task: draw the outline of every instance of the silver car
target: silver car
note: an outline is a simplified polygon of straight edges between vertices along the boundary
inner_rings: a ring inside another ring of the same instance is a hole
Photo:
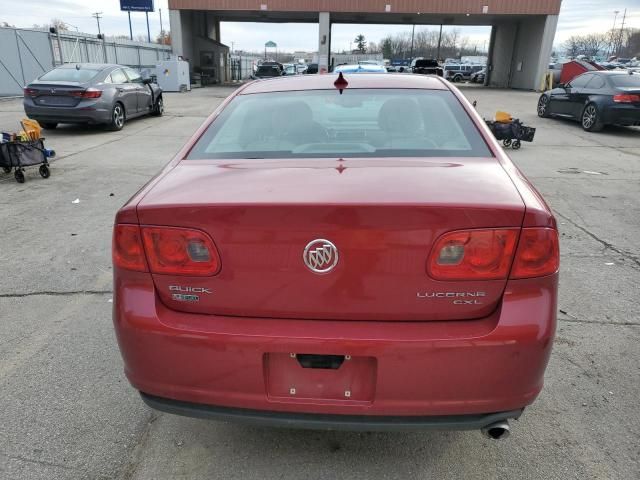
[[[164,109],[161,88],[128,67],[110,64],[68,64],[49,71],[24,88],[24,108],[27,116],[38,121],[45,129],[55,129],[59,123],[90,124],[105,124],[112,130],[121,130],[126,120],[147,114],[162,116]]]

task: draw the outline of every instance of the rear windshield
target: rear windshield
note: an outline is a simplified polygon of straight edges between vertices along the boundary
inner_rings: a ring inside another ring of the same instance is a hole
[[[612,82],[614,86],[619,87],[633,87],[640,88],[640,74],[631,74],[633,75],[625,74],[618,75],[613,75],[610,77]]]
[[[278,67],[276,66],[259,66],[256,73],[260,74],[273,75],[279,75],[280,71]]]
[[[437,90],[353,89],[344,91],[341,96],[337,90],[319,90],[238,95],[205,132],[188,155],[187,159],[321,158],[348,157],[483,157],[492,156],[486,144],[463,107],[451,92]]]
[[[87,82],[96,76],[101,71],[96,69],[80,68],[81,69],[71,68],[59,68],[52,70],[40,77],[39,80],[54,81],[65,81],[83,83]]]
[[[416,61],[416,66],[419,67],[438,67],[438,65],[437,61],[433,60],[420,60]]]

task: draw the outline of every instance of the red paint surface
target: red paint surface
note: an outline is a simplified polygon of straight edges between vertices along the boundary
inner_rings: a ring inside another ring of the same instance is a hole
[[[469,228],[540,226],[555,228],[555,221],[541,196],[502,151],[478,114],[457,90],[453,90],[488,143],[495,159],[357,159],[182,161],[194,142],[190,141],[167,167],[121,209],[115,222],[199,228],[212,236],[220,253],[222,269],[215,277],[174,277],[114,269],[114,322],[128,377],[135,388],[157,396],[214,405],[278,411],[383,415],[433,415],[483,413],[519,409],[531,403],[540,391],[555,329],[557,274],[524,280],[438,282],[428,277],[424,266],[435,238],[447,231]],[[285,361],[290,353],[347,355],[368,360],[354,373],[354,367],[306,374]],[[302,248],[314,238],[326,238],[337,244],[342,259],[329,275],[314,275],[302,263]],[[419,88],[449,88],[439,79],[414,76],[351,76],[349,88]],[[487,292],[481,304],[454,305],[450,298],[420,299],[417,292]],[[175,284],[212,289],[197,303],[172,302],[168,287]],[[334,89],[332,75],[301,80],[294,87]],[[279,83],[266,81],[243,86],[236,94],[279,89]],[[359,376],[362,380],[351,399],[338,399],[341,390]],[[288,398],[286,386],[293,381],[304,395]],[[217,116],[225,102],[194,136],[195,140]]]

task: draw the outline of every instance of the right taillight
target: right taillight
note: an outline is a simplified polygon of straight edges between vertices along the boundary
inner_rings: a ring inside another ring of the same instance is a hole
[[[512,261],[518,235],[518,229],[479,229],[449,232],[440,237],[433,248],[427,267],[429,275],[436,280],[448,281],[463,280],[495,280],[507,278]]]
[[[87,99],[91,99],[100,98],[103,92],[94,88],[89,88],[85,90],[79,90],[69,91],[68,94],[73,97],[75,97]]]
[[[558,234],[556,230],[548,228],[524,228],[521,232],[518,246],[511,273],[511,278],[529,278],[549,275],[558,271],[559,265],[559,245]]]
[[[558,231],[548,228],[524,228],[520,231],[516,228],[506,228],[504,229],[479,229],[455,231],[444,234],[436,242],[427,263],[428,274],[436,280],[448,281],[497,280],[509,278],[518,279],[545,276],[557,272],[559,265]]]
[[[37,96],[38,92],[38,90],[32,88],[26,87],[22,90],[24,91],[24,96],[27,97],[33,97]]]
[[[636,94],[618,94],[613,96],[613,101],[617,103],[633,103],[640,102],[640,95]]]

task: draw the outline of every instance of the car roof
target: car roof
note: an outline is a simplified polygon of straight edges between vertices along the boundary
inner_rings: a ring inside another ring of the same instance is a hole
[[[386,88],[391,89],[413,89],[448,90],[446,84],[438,77],[434,76],[379,73],[369,73],[365,75],[344,73],[344,77],[349,84],[347,88],[366,89]],[[333,85],[338,75],[332,74],[318,74],[311,75],[280,77],[272,79],[256,81],[248,84],[239,94],[249,94],[288,91],[293,90],[297,91],[306,90],[329,90],[337,88]]]
[[[79,67],[81,69],[102,70],[108,68],[121,68],[121,65],[113,64],[88,63],[69,63],[56,67],[62,69],[74,69]]]
[[[636,75],[636,73],[630,73],[628,69],[623,70],[602,70],[588,71],[583,73],[593,73],[601,75],[609,75],[607,76],[616,75]]]
[[[336,67],[334,71],[338,72],[349,73],[382,73],[387,71],[384,66],[376,64],[344,64]]]

